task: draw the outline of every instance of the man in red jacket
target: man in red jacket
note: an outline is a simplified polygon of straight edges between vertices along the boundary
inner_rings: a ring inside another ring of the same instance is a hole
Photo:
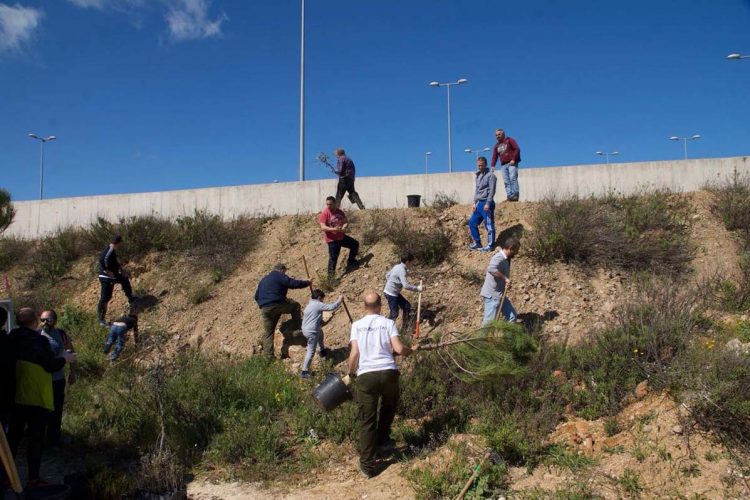
[[[518,165],[521,160],[520,149],[516,141],[512,138],[506,136],[503,129],[496,129],[496,135],[497,142],[493,149],[493,154],[491,163],[491,167],[493,171],[499,158],[501,165],[501,171],[508,201],[519,201],[519,186],[517,178],[518,172]]]

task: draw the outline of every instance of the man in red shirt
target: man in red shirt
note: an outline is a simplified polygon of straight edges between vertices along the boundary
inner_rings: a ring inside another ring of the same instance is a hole
[[[329,253],[328,276],[333,278],[340,252],[342,247],[349,249],[346,272],[348,272],[358,267],[358,262],[356,258],[359,247],[358,241],[345,234],[348,224],[345,213],[337,206],[336,197],[330,196],[326,198],[326,206],[318,216],[318,221],[323,232],[324,240],[328,246]]]
[[[517,178],[518,172],[518,165],[521,160],[520,149],[516,141],[512,138],[506,136],[503,129],[496,129],[496,135],[497,142],[493,149],[493,154],[491,163],[491,167],[493,171],[499,158],[501,165],[501,171],[506,191],[507,201],[519,201],[519,186]]]

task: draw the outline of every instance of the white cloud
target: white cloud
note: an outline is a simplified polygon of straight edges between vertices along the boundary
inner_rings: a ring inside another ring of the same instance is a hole
[[[0,53],[8,51],[16,51],[21,49],[24,44],[28,43],[39,26],[44,14],[41,9],[36,9],[28,7],[24,7],[18,4],[12,6],[0,3]]]
[[[105,0],[67,0],[71,3],[79,7],[84,8],[90,8],[103,9],[107,3],[112,3]]]
[[[171,0],[166,16],[170,37],[176,41],[181,41],[220,36],[222,32],[222,24],[229,19],[224,12],[211,19],[208,12],[211,6],[210,0]]]

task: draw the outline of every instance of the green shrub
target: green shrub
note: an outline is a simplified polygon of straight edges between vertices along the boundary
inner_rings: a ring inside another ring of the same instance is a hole
[[[0,237],[0,271],[6,271],[17,265],[22,265],[28,260],[28,256],[34,251],[34,242],[14,237]]]
[[[732,175],[720,183],[707,186],[714,195],[714,201],[711,207],[713,213],[720,217],[726,229],[739,232],[746,249],[750,247],[750,177],[740,174],[735,167]]]
[[[64,276],[69,270],[72,264],[83,255],[81,231],[73,228],[59,230],[52,235],[44,238],[38,244],[32,257],[31,272],[33,282],[52,282]]]
[[[10,225],[13,221],[15,216],[15,210],[11,201],[11,195],[7,190],[0,188],[0,234],[4,232]]]
[[[435,266],[447,259],[452,247],[450,237],[445,230],[439,223],[431,225],[425,228],[414,228],[407,220],[405,216],[393,218],[388,228],[387,237],[394,246],[397,255],[413,254],[416,260],[421,264],[427,266]]]
[[[557,260],[631,269],[653,269],[661,273],[682,272],[690,262],[694,250],[689,238],[689,205],[686,200],[665,191],[654,191],[632,196],[620,196],[612,194],[602,198],[595,197],[558,199],[553,197],[542,200],[535,215],[534,229],[527,244],[531,256],[541,263],[548,263]]]
[[[456,498],[479,464],[470,466],[467,443],[456,443],[449,445],[452,454],[451,461],[443,467],[437,470],[430,466],[410,468],[404,474],[414,488],[417,499]],[[508,484],[507,471],[504,465],[487,461],[482,465],[476,478],[466,494],[466,498],[493,498],[506,489]]]
[[[750,309],[750,256],[746,255],[741,257],[739,263],[740,272],[737,276],[728,278],[724,277],[720,277],[711,281],[705,285],[706,290],[712,291],[712,305],[724,310],[734,312],[742,312]]]
[[[430,206],[435,209],[439,211],[443,211],[449,208],[458,204],[457,198],[458,194],[455,192],[448,194],[443,192],[439,192],[435,194],[435,195]]]

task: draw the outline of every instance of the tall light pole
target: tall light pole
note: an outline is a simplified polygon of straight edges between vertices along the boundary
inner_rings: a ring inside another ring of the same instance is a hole
[[[687,145],[687,141],[690,140],[696,140],[701,138],[701,136],[697,134],[694,135],[690,137],[683,137],[673,136],[669,138],[670,140],[677,141],[683,141],[684,149],[684,159],[687,160],[688,158]]]
[[[492,149],[488,147],[484,147],[486,148],[479,149],[473,150],[475,149],[468,148],[464,149],[465,154],[466,153],[475,153],[476,155],[476,159],[478,159],[480,154],[480,153],[489,151]]]
[[[448,114],[447,112],[448,120],[448,169],[449,173],[452,172],[452,156],[451,133],[451,107],[450,90],[451,86],[464,84],[469,82],[466,78],[462,78],[454,82],[448,82],[442,83],[435,81],[429,83],[430,86],[437,87],[447,87],[447,100],[448,106],[447,105]]]
[[[618,151],[608,152],[596,151],[596,154],[601,156],[605,156],[606,160],[606,164],[610,164],[610,156],[620,155]]]
[[[736,60],[750,58],[750,55],[744,55],[737,53],[733,53],[726,56],[727,60]]]
[[[304,140],[304,127],[305,123],[304,118],[304,88],[305,78],[304,71],[305,67],[304,62],[305,36],[305,0],[301,0],[301,48],[300,71],[300,121],[299,144],[299,180],[304,182],[305,178]]]
[[[425,174],[429,173],[428,172],[428,158],[431,154],[432,156],[432,152],[428,151],[429,152],[425,152]]]
[[[56,139],[56,136],[40,137],[35,134],[31,133],[27,135],[32,139],[39,140],[41,145],[40,166],[40,192],[39,199],[42,200],[43,198],[44,166],[44,149],[45,143]]]

